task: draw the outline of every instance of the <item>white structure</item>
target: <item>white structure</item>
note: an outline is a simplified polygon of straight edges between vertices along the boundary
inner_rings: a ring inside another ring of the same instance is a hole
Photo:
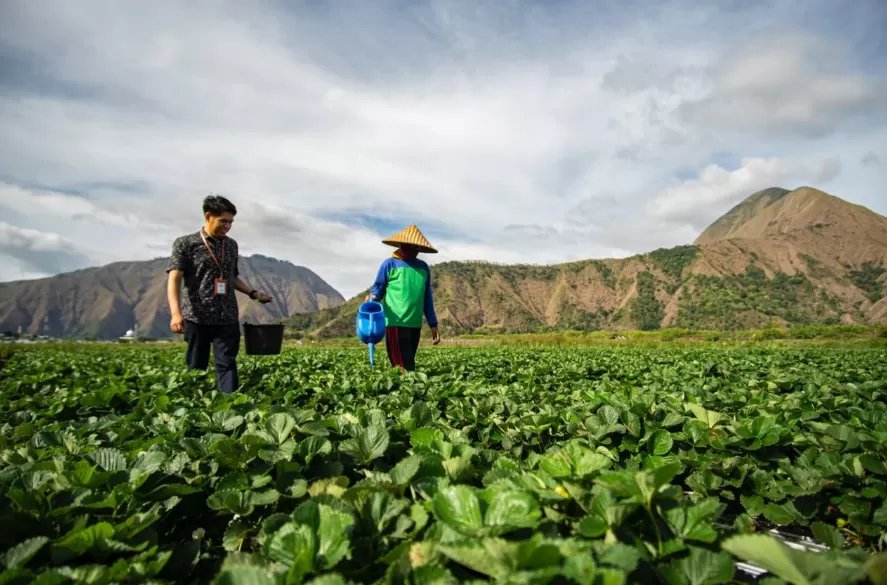
[[[127,330],[123,337],[118,338],[123,341],[131,341],[137,339],[139,327],[137,323],[133,329]]]

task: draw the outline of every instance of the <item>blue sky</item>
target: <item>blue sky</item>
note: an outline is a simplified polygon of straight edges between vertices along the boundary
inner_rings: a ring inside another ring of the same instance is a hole
[[[310,267],[347,296],[366,287],[389,250],[378,240],[415,222],[442,252],[430,260],[482,259],[499,262],[551,263],[586,258],[615,257],[691,242],[708,223],[760,188],[810,185],[887,215],[887,3],[863,0],[842,4],[828,0],[693,2],[688,0],[616,2],[569,1],[289,2],[123,2],[82,0],[76,3],[24,2],[4,5],[0,26],[0,265],[4,280],[30,278],[107,262],[166,255],[175,236],[198,228],[201,198],[211,191],[229,196],[240,208],[234,232],[244,254],[261,253]]]

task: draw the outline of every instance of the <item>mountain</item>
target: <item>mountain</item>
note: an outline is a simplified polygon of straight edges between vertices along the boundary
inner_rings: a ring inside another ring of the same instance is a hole
[[[102,267],[90,268],[42,279],[0,283],[0,331],[17,331],[20,326],[25,334],[43,334],[58,337],[117,338],[138,324],[140,337],[168,337],[170,316],[166,298],[166,258],[147,261],[113,263]],[[242,320],[255,323],[274,322],[301,313],[339,306],[346,300],[334,289],[309,269],[264,256],[256,255],[240,258],[239,266],[243,279],[257,289],[265,291],[275,299],[271,304],[261,305],[237,292]]]
[[[876,323],[887,322],[887,218],[808,186],[793,190],[771,188],[753,194],[708,227],[692,245],[661,249],[624,259],[590,260],[550,266],[520,265],[505,266],[478,262],[445,262],[432,267],[436,309],[445,335],[474,332],[519,332],[552,330],[649,329],[674,326],[701,329],[733,329],[796,324]],[[352,336],[356,309],[364,294],[338,307],[293,317],[289,323],[304,334],[326,337]]]

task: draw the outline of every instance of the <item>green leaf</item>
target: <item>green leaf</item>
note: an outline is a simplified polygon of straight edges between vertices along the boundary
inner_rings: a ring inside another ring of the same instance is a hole
[[[215,428],[223,432],[229,432],[235,430],[243,424],[244,418],[234,412],[227,410],[213,413],[211,417],[212,422]]]
[[[758,495],[754,495],[748,496],[744,494],[740,496],[740,502],[750,517],[756,517],[762,514],[764,509],[764,501],[762,497]]]
[[[662,427],[666,428],[670,428],[678,425],[682,423],[685,419],[683,415],[677,412],[670,411],[666,413],[666,414],[661,424]]]
[[[340,445],[340,450],[346,453],[352,457],[359,463],[363,465],[369,464],[370,462],[383,456],[389,445],[389,433],[383,426],[369,426],[371,427],[361,428],[354,438],[343,441]]]
[[[314,563],[317,550],[317,542],[315,534],[310,526],[288,522],[264,542],[263,553],[268,557],[283,564],[287,569],[290,577],[298,580],[314,570]]]
[[[144,496],[144,499],[148,501],[162,501],[177,496],[185,496],[203,491],[195,486],[186,484],[176,483],[174,484],[165,484],[161,485]]]
[[[376,531],[380,534],[384,533],[389,525],[404,512],[409,508],[409,501],[405,499],[400,499],[396,498],[386,491],[372,491],[370,497],[365,499],[360,514],[365,519],[371,519]]]
[[[266,537],[267,537],[278,531],[283,525],[293,520],[291,515],[280,513],[273,513],[261,522],[261,533]]]
[[[540,468],[554,478],[562,478],[575,476],[582,478],[608,468],[612,465],[612,461],[607,457],[575,441],[571,442],[544,455],[539,464]]]
[[[53,562],[61,564],[76,558],[109,539],[114,538],[114,529],[108,522],[101,522],[96,524],[70,533],[54,545],[52,552]]]
[[[262,567],[242,565],[228,568],[221,571],[213,581],[214,585],[278,585],[268,570]]]
[[[709,436],[709,426],[704,422],[699,420],[694,419],[690,420],[686,420],[682,430],[692,440],[693,444],[700,445],[708,444],[707,443]]]
[[[155,450],[141,453],[136,457],[131,469],[131,473],[142,475],[149,475],[159,470],[166,461],[167,456],[164,452]]]
[[[207,504],[211,509],[241,516],[249,516],[254,510],[254,506],[252,502],[252,493],[234,490],[221,490],[211,495],[207,500]]]
[[[286,492],[289,497],[297,499],[303,497],[307,493],[308,489],[308,484],[306,480],[302,479],[297,479],[287,488]]]
[[[609,405],[605,405],[600,408],[596,413],[600,420],[611,426],[615,426],[619,421],[619,412],[613,407]]]
[[[518,566],[520,553],[519,544],[497,539],[485,539],[481,541],[460,541],[451,545],[442,545],[437,548],[441,553],[453,561],[463,566],[490,577],[499,582],[508,582],[508,577],[515,572]]]
[[[345,491],[348,485],[349,481],[347,477],[337,476],[317,480],[309,486],[307,492],[312,498],[322,494],[329,494],[335,497],[340,497]]]
[[[472,536],[480,534],[483,526],[483,520],[479,500],[473,489],[464,485],[446,486],[438,491],[432,499],[432,510],[436,518],[464,535]]]
[[[250,503],[256,506],[265,506],[278,502],[280,495],[278,491],[272,488],[262,491],[254,491],[250,493]]]
[[[720,422],[726,419],[725,415],[717,412],[708,410],[697,404],[691,403],[686,406],[694,415],[699,420],[706,424],[710,429],[715,427]]]
[[[674,534],[682,538],[701,542],[712,543],[717,540],[718,534],[713,525],[724,506],[717,499],[705,499],[696,504],[691,506],[671,508],[665,512],[666,521]]]
[[[410,576],[412,585],[458,585],[459,582],[447,568],[439,565],[426,565],[417,567],[413,570]]]
[[[672,562],[661,570],[668,585],[719,585],[732,582],[734,574],[734,563],[730,554],[722,551],[717,553],[695,547],[690,549],[689,556]]]
[[[871,453],[864,453],[859,456],[860,462],[865,469],[873,473],[883,475],[887,475],[887,468],[885,468],[884,462]]]
[[[494,534],[499,535],[518,528],[533,527],[537,526],[542,516],[541,506],[531,494],[524,492],[518,492],[496,491],[494,496],[485,514],[484,525],[497,528]]]
[[[422,427],[427,427],[433,423],[434,417],[434,412],[424,403],[421,402],[413,405],[402,413],[399,418],[401,423],[406,431],[411,432]]]
[[[777,504],[769,503],[764,507],[763,514],[769,521],[782,526],[790,525],[796,521],[796,516],[789,508],[789,504]]]
[[[338,510],[331,505],[312,499],[301,504],[293,513],[293,520],[299,524],[303,524],[312,528],[317,538],[317,552],[315,565],[318,570],[329,570],[350,553],[350,541],[354,523],[354,516],[346,509],[344,504],[336,500],[330,500],[342,508]]]
[[[43,546],[49,542],[48,538],[40,536],[26,540],[9,549],[5,554],[5,564],[10,569],[16,569],[23,566],[40,551]]]
[[[659,456],[667,454],[671,449],[673,445],[673,440],[671,434],[662,428],[656,431],[649,437],[647,445],[648,451],[654,455]]]
[[[755,522],[753,518],[747,514],[744,513],[737,516],[733,524],[733,530],[738,533],[743,533],[750,532],[754,526]]]
[[[111,472],[127,470],[127,461],[124,455],[118,449],[110,448],[104,448],[98,450],[91,454],[90,458],[100,467],[105,470]]]
[[[722,548],[741,560],[753,563],[763,568],[793,585],[813,585],[796,563],[796,559],[791,549],[773,537],[761,534],[746,534],[731,537],[723,542]]]
[[[444,437],[443,433],[439,429],[428,427],[424,427],[416,430],[411,433],[411,446],[424,449],[433,450],[434,444],[443,441]]]
[[[393,483],[400,486],[407,485],[410,481],[418,472],[424,458],[420,455],[412,455],[402,460],[395,465],[389,473]]]
[[[638,550],[634,547],[621,543],[617,542],[605,550],[600,556],[600,560],[602,564],[610,565],[618,568],[628,573],[635,570],[641,558]]]
[[[351,514],[337,510],[325,505],[319,505],[320,521],[317,533],[319,541],[317,559],[317,568],[321,570],[327,570],[331,569],[350,553],[351,547],[350,537],[354,522],[354,518]]]
[[[238,519],[230,523],[223,537],[223,547],[226,551],[231,552],[240,551],[246,538],[253,529],[253,526],[247,521],[243,519]]]
[[[856,516],[867,517],[871,510],[871,503],[860,498],[848,495],[843,497],[843,501],[839,505],[839,509],[845,514],[849,516]]]
[[[290,438],[290,434],[297,423],[292,416],[286,413],[274,413],[268,417],[265,423],[265,430],[278,445],[282,444]]]
[[[258,454],[262,459],[271,463],[275,463],[279,461],[290,461],[296,449],[296,443],[293,439],[288,439],[279,445],[265,445],[260,448]]]
[[[311,436],[303,440],[299,445],[299,452],[302,456],[306,464],[310,465],[313,459],[320,455],[326,455],[332,453],[332,444],[327,438],[320,436]]]
[[[574,475],[574,471],[569,461],[563,453],[559,451],[554,453],[545,455],[539,464],[540,468],[552,477],[557,479],[570,477]]]
[[[597,516],[587,516],[581,520],[577,526],[579,533],[586,538],[596,539],[604,535],[608,528],[607,522],[603,519]]]
[[[814,522],[811,526],[812,531],[817,540],[818,540],[830,548],[839,550],[844,547],[844,538],[841,532],[836,527],[828,525],[822,522]]]
[[[348,585],[341,575],[334,573],[329,573],[317,577],[306,583],[306,585]]]
[[[593,557],[586,553],[580,553],[569,556],[564,563],[563,576],[569,579],[579,585],[595,585],[597,574],[597,569]]]

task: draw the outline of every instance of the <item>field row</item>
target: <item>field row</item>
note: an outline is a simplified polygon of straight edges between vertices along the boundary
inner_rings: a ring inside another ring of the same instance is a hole
[[[367,366],[365,350],[292,350],[279,357],[240,359],[245,391],[227,397],[214,391],[212,375],[182,372],[180,352],[169,349],[124,348],[113,350],[20,349],[0,370],[0,538],[1,583],[385,583],[438,584],[461,582],[708,585],[751,581],[734,564],[746,560],[771,571],[770,583],[887,583],[880,551],[887,538],[887,356],[883,350],[548,349],[451,349],[420,352],[421,372],[405,375]],[[795,552],[763,533],[775,527],[786,533],[812,537],[831,548],[824,553]]]

